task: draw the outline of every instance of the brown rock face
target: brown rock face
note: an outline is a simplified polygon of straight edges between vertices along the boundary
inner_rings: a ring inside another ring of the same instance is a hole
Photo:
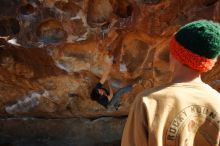
[[[48,119],[55,118],[59,120],[63,118],[76,118],[79,120],[85,118],[93,119],[105,116],[122,117],[127,115],[130,105],[133,101],[137,93],[143,90],[169,82],[172,74],[169,69],[169,39],[179,27],[191,21],[201,19],[209,19],[220,22],[220,0],[192,0],[188,1],[178,0],[65,0],[24,0],[20,1],[14,0],[1,0],[0,11],[0,56],[0,115],[5,118],[26,117],[35,117]],[[118,110],[114,109],[107,109],[90,98],[90,94],[92,89],[100,79],[110,58],[113,58],[114,64],[105,85],[108,88],[112,88],[114,92],[123,87],[134,84],[137,84],[131,91],[120,96],[121,105]],[[220,92],[219,59],[214,69],[202,75],[203,80]],[[97,122],[95,126],[86,128],[80,133],[79,138],[69,142],[69,145],[80,142],[85,133],[95,127],[97,130],[96,136],[100,134],[104,129],[118,124],[122,127],[123,118],[120,120],[114,120],[110,125]],[[95,136],[94,144],[104,145],[120,141],[120,137],[107,141],[101,141]],[[118,132],[114,127],[112,131],[104,136],[109,137]],[[6,144],[7,140],[1,141],[4,134],[0,132],[0,144]],[[87,126],[87,122],[75,122],[76,125]],[[16,125],[16,118],[15,121],[10,121],[9,125]],[[0,131],[9,129],[3,127]],[[36,120],[36,124],[43,121]],[[51,126],[49,131],[53,129],[55,127]],[[8,140],[13,139],[13,134]],[[19,144],[25,146],[25,142]],[[93,138],[91,132],[89,137]],[[101,118],[101,122],[106,121]],[[28,120],[27,124],[32,123]],[[80,145],[88,145],[88,143]]]
[[[111,15],[113,11],[113,9],[111,5],[110,0],[103,1],[101,0],[89,0],[88,3],[88,7],[87,18],[88,24],[94,27],[101,25],[102,25],[109,22],[110,20]]]
[[[20,14],[25,15],[29,15],[34,13],[35,12],[35,8],[30,4],[29,3],[21,6],[20,6],[19,10]]]
[[[58,21],[54,19],[50,19],[48,20],[47,20],[43,22],[38,26],[37,31],[37,36],[38,36],[40,41],[46,44],[51,43],[56,43],[65,41],[66,37],[67,36],[65,31],[63,29],[62,24]]]
[[[0,130],[1,130],[0,137],[1,137],[0,144],[6,146],[36,146],[40,145],[63,146],[94,146],[119,146],[124,124],[126,119],[108,118],[104,118],[91,120],[85,119],[47,119],[49,120],[41,119],[37,119],[19,118],[21,119],[11,120],[1,119],[0,121],[1,125]],[[18,135],[17,131],[20,131]]]

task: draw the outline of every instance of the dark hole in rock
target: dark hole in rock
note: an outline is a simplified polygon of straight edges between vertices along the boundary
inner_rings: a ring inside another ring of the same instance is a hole
[[[75,16],[79,11],[80,9],[80,7],[71,1],[67,2],[69,3],[62,1],[56,1],[55,3],[55,7],[63,11],[73,15]]]
[[[203,4],[206,6],[211,6],[215,4],[215,3],[219,1],[217,0],[203,0]]]
[[[121,18],[126,18],[131,16],[133,12],[133,8],[132,4],[125,1],[119,1],[117,5],[115,7],[114,13]]]
[[[41,1],[37,0],[28,0],[29,3],[39,5],[41,4]]]
[[[0,143],[0,146],[14,146],[10,143]]]
[[[18,6],[19,1],[17,0],[0,0],[0,15],[3,16],[14,16],[16,15],[15,11],[17,4]]]
[[[8,8],[13,6],[13,5],[17,4],[16,0],[1,0],[1,6],[5,7],[9,7]]]
[[[74,93],[68,93],[68,96],[71,97],[75,97],[80,96],[78,94]]]
[[[41,41],[47,44],[50,43],[56,43],[61,42],[65,40],[67,36],[67,33],[63,30],[62,25],[59,21],[52,19],[48,19],[50,20],[47,20],[43,22],[38,26],[37,31],[37,36],[39,37],[40,41]]]
[[[1,20],[0,21],[0,36],[7,36],[7,29],[5,25],[4,26],[4,22],[3,24]]]
[[[13,18],[4,18],[0,20],[0,36],[7,36],[14,35],[18,33],[19,33],[20,29],[19,21],[17,19]]]
[[[0,53],[4,51],[4,48],[0,46]]]
[[[99,27],[106,24],[107,23],[108,23],[111,18],[111,16],[113,12],[114,11],[111,3],[110,0],[89,0],[89,4],[87,5],[89,5],[87,15],[87,20],[88,24],[92,27],[97,27],[97,26]]]
[[[66,109],[71,111],[72,107],[71,109],[71,105],[67,105]]]
[[[27,4],[22,6],[19,8],[20,13],[23,15],[28,15],[34,13],[34,8],[31,4]]]
[[[144,0],[142,1],[146,4],[157,4],[161,1],[159,0]]]
[[[89,55],[82,52],[83,53],[77,52],[69,52],[65,53],[65,56],[68,57],[76,58],[76,59],[89,61],[90,57]]]
[[[19,21],[16,19],[10,19],[9,21],[11,25],[11,30],[12,34],[16,34],[19,33],[20,29]]]
[[[67,35],[65,31],[59,28],[55,29],[51,29],[44,31],[41,35],[40,40],[44,42],[45,43],[57,43],[65,40],[65,39]]]

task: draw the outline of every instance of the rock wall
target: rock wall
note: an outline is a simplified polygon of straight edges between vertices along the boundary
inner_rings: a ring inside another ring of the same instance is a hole
[[[122,134],[122,129],[126,119],[113,118],[109,118],[89,119],[80,118],[64,119],[39,119],[33,118],[11,119],[0,119],[1,128],[0,137],[1,137],[0,142],[0,146],[120,146],[120,138]]]
[[[201,19],[209,19],[220,22],[220,0],[214,0],[113,0],[7,0],[1,0],[0,11],[0,112],[1,118],[15,118],[30,117],[50,119],[55,118],[61,119],[66,118],[79,118],[122,117],[127,115],[130,105],[134,99],[136,94],[142,90],[163,84],[169,82],[172,74],[169,70],[169,39],[179,27],[191,21]],[[90,99],[90,93],[92,89],[100,79],[105,69],[107,62],[113,55],[114,63],[107,82],[105,86],[113,89],[114,93],[120,88],[128,85],[137,83],[133,90],[121,96],[121,105],[118,110],[105,108],[96,102]],[[220,91],[220,73],[219,60],[213,70],[208,72],[203,75],[203,80],[219,91]],[[120,140],[120,135],[119,137],[113,140]],[[104,129],[103,124],[99,128]],[[123,125],[121,127],[119,131],[122,131]],[[115,121],[116,126],[118,121]]]

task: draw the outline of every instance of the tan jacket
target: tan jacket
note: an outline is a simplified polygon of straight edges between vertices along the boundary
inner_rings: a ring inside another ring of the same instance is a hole
[[[190,83],[177,83],[175,84],[171,84],[164,86],[158,87],[151,90],[145,91],[138,95],[131,108],[125,127],[122,140],[122,146],[219,146],[220,136],[220,94],[216,91],[206,84]]]

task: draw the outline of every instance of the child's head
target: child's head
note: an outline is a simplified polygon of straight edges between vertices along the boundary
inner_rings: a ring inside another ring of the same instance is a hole
[[[93,100],[98,100],[104,97],[106,97],[106,99],[109,94],[109,91],[108,93],[107,89],[103,88],[97,88],[99,89],[96,88],[92,90],[91,97]]]
[[[204,20],[198,20],[200,21],[195,21],[187,24],[179,29],[175,35],[171,40],[170,45],[170,51],[172,56],[181,63],[188,66],[189,67],[200,72],[205,72],[209,70],[214,66],[216,59],[220,53],[220,24],[216,23],[212,21]]]

